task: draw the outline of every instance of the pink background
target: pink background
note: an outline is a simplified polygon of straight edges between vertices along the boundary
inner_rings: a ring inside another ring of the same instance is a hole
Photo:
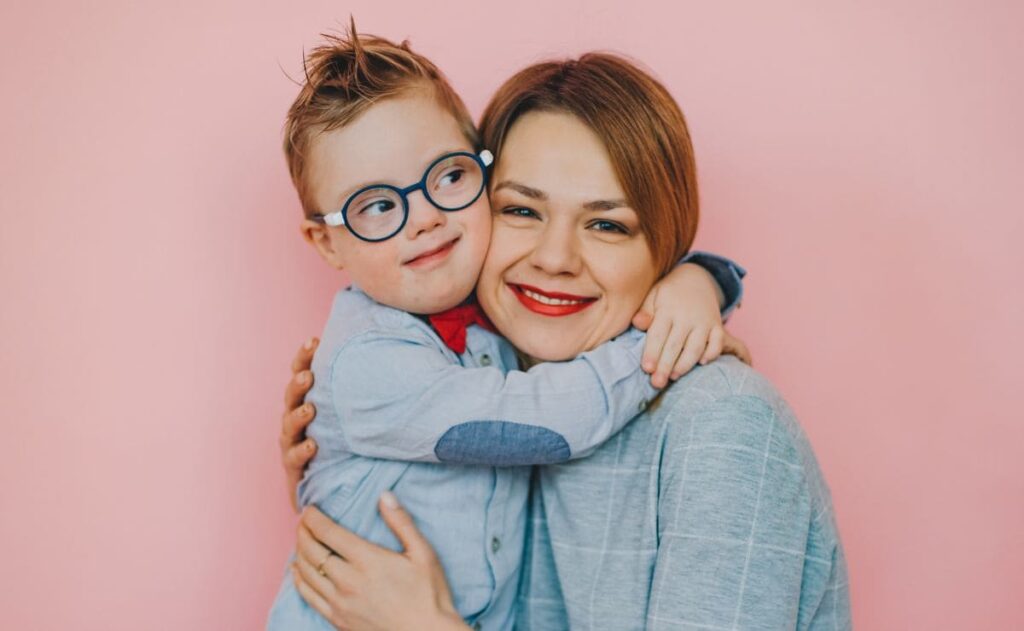
[[[338,280],[298,238],[299,209],[279,149],[283,114],[297,90],[281,70],[298,76],[302,51],[353,13],[364,31],[406,38],[445,69],[477,115],[496,86],[514,70],[546,56],[606,47],[642,60],[671,87],[689,117],[698,150],[705,214],[697,245],[733,256],[749,267],[747,300],[731,326],[799,412],[832,486],[850,565],[855,621],[860,629],[991,629],[1017,626],[1024,615],[1024,496],[1021,267],[1024,75],[1019,2],[960,2],[779,3],[507,2],[357,2],[257,3],[221,0],[180,8],[171,2],[39,3],[7,0],[0,9],[0,128],[2,457],[0,461],[0,629],[260,629],[295,535],[275,445],[289,357],[305,337],[318,333]]]

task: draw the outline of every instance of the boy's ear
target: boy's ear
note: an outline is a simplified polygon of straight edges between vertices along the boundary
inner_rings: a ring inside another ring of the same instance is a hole
[[[312,245],[326,262],[333,267],[339,270],[343,268],[343,260],[341,250],[341,244],[338,240],[333,238],[330,232],[332,228],[321,223],[305,218],[299,226],[305,240]]]

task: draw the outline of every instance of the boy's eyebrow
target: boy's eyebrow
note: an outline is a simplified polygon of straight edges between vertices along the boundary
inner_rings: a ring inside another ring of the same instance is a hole
[[[548,198],[547,194],[539,190],[511,180],[505,180],[494,187],[494,192],[507,188],[515,191],[529,198],[545,202]]]

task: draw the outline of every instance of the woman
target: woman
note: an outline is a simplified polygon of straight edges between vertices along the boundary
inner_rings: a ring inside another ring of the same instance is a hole
[[[790,410],[770,384],[736,359],[726,358],[686,374],[621,432],[586,459],[536,469],[533,503],[533,528],[524,561],[519,627],[531,629],[592,628],[846,628],[850,626],[845,564],[826,487],[812,453]],[[611,55],[589,54],[576,61],[537,64],[522,71],[501,87],[486,111],[481,125],[484,144],[498,156],[490,190],[496,230],[478,288],[479,302],[501,333],[531,361],[568,359],[622,332],[653,282],[688,248],[696,229],[697,199],[692,150],[682,114],[663,86],[632,65]],[[305,597],[333,622],[355,628],[465,628],[453,617],[441,566],[401,508],[382,506],[382,514],[406,546],[405,555],[379,550],[308,510],[300,527],[296,581]],[[549,317],[524,307],[510,288],[521,283],[579,296],[600,290],[606,304],[583,320]],[[293,408],[282,441],[293,477],[300,475],[304,449]],[[295,408],[304,386],[291,386],[289,406]],[[307,363],[300,357],[293,369],[302,372]]]

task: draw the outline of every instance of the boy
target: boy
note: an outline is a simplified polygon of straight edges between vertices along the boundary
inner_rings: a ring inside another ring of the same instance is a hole
[[[633,330],[569,362],[538,365],[528,372],[505,372],[518,364],[513,349],[486,331],[488,323],[471,298],[490,240],[490,210],[485,192],[490,153],[478,150],[476,132],[461,101],[431,62],[401,46],[353,33],[348,40],[331,38],[307,58],[307,81],[288,115],[286,148],[291,174],[306,213],[303,234],[331,266],[348,271],[354,287],[338,293],[312,366],[318,380],[308,396],[320,412],[308,431],[320,447],[299,488],[300,504],[313,504],[361,537],[397,550],[399,544],[375,513],[381,492],[395,492],[445,563],[457,610],[469,623],[485,629],[510,629],[525,527],[529,469],[521,465],[559,462],[582,456],[613,435],[657,392],[639,368],[644,336]],[[327,629],[331,626],[301,600],[287,576],[267,622],[270,629]]]

